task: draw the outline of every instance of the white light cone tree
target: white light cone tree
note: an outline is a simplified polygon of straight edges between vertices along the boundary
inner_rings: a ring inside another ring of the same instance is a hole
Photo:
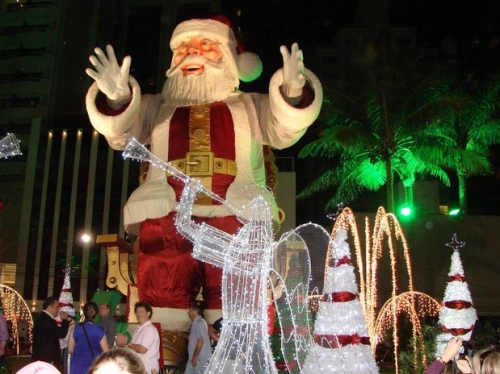
[[[67,265],[64,270],[65,275],[63,284],[59,298],[59,305],[60,311],[65,312],[72,318],[76,317],[75,316],[75,311],[73,303],[73,298],[71,286],[71,282],[70,277],[71,269],[69,265]],[[60,339],[60,343],[61,349],[67,348],[68,335],[64,339]],[[57,324],[62,325],[62,321],[58,314],[56,318]]]
[[[371,351],[370,340],[366,323],[359,297],[354,268],[351,261],[350,247],[347,241],[347,233],[346,229],[340,229],[330,244],[332,248],[332,258],[328,260],[328,272],[314,327],[314,341],[307,355],[303,370],[303,374],[336,373],[369,374],[378,372],[378,368]]]
[[[448,274],[449,279],[444,293],[443,304],[439,316],[439,322],[442,332],[436,338],[436,356],[440,355],[449,340],[453,337],[458,337],[466,341],[470,340],[477,317],[476,309],[473,306],[473,302],[469,288],[465,278],[463,266],[460,256],[459,250],[465,246],[465,242],[458,241],[457,234],[453,234],[452,242],[445,244],[452,249],[451,264]]]

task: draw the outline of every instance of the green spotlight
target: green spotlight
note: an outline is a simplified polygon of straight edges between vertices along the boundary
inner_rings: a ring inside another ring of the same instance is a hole
[[[455,209],[450,210],[448,214],[448,215],[452,216],[456,216],[459,215],[460,211],[460,209],[459,208],[455,208]]]
[[[404,207],[400,209],[400,211],[401,215],[407,217],[411,215],[412,213],[412,211],[410,207]]]

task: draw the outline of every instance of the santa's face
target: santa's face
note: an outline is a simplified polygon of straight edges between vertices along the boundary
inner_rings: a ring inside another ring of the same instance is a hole
[[[222,59],[223,54],[218,43],[208,39],[200,37],[192,37],[180,44],[176,51],[172,62],[177,66],[179,66],[183,76],[192,75],[200,75],[204,73],[205,65],[201,63],[194,63],[185,58],[192,55],[199,55],[212,62],[218,62]]]
[[[188,37],[175,49],[171,67],[167,72],[167,80],[163,89],[163,98],[168,105],[181,106],[204,104],[225,100],[238,86],[238,77],[234,62],[230,64],[231,55],[228,48],[215,41],[206,38],[202,36]]]

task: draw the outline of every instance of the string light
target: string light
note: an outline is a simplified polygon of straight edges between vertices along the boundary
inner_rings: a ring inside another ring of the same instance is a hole
[[[436,307],[431,298],[413,290],[412,272],[409,248],[397,218],[380,207],[377,212],[372,233],[368,219],[365,220],[365,264],[361,251],[361,244],[354,216],[350,208],[344,208],[336,218],[327,253],[327,266],[330,259],[336,259],[334,251],[344,245],[334,240],[342,229],[351,234],[356,256],[356,262],[360,276],[360,289],[342,292],[343,297],[356,296],[346,301],[359,303],[360,309],[353,308],[347,313],[344,305],[339,305],[335,313],[323,313],[326,325],[335,323],[339,316],[350,318],[359,326],[366,326],[355,333],[332,335],[321,333],[321,321],[316,321],[314,339],[311,335],[308,302],[308,285],[310,273],[310,259],[299,261],[298,272],[293,277],[286,272],[280,273],[278,264],[287,263],[290,259],[286,254],[289,250],[304,251],[308,255],[307,246],[297,231],[293,231],[280,239],[278,243],[273,242],[272,225],[268,191],[259,187],[244,191],[253,195],[250,203],[240,209],[203,187],[199,181],[182,173],[170,164],[154,156],[143,146],[131,137],[123,154],[124,158],[146,161],[180,179],[185,185],[177,210],[176,223],[178,231],[194,243],[193,256],[200,260],[223,269],[222,290],[223,312],[223,326],[217,346],[206,372],[276,373],[268,333],[267,295],[270,274],[274,275],[283,290],[283,295],[274,293],[282,335],[282,351],[288,371],[295,372],[311,361],[311,368],[321,364],[325,357],[316,347],[328,345],[329,354],[340,352],[339,359],[354,358],[354,363],[347,372],[362,373],[368,362],[365,353],[358,349],[359,344],[365,345],[369,335],[373,354],[377,343],[390,326],[393,332],[396,372],[399,373],[398,349],[399,345],[397,318],[403,312],[410,316],[415,351],[424,349],[423,342],[417,347],[417,338],[421,336],[420,318],[426,315],[435,315]],[[198,225],[191,219],[193,205],[198,193],[203,193],[223,205],[240,219],[243,225],[234,236],[203,223]],[[378,264],[386,246],[389,251],[392,287],[391,296],[382,315],[377,317],[376,309],[378,301]],[[398,296],[397,258],[398,242],[402,247],[407,273],[408,291]],[[335,291],[328,296],[313,294],[309,299],[313,309],[332,308]],[[325,286],[334,277],[339,275],[332,274],[331,265],[325,268]],[[285,253],[285,258],[278,256],[273,269],[273,253]],[[339,279],[355,281],[354,272],[350,278],[346,273]],[[331,350],[336,345],[344,350]],[[322,303],[331,301],[329,306]]]
[[[8,133],[5,137],[0,140],[0,158],[5,158],[22,154],[20,150],[20,142],[16,137],[14,134]]]
[[[19,334],[20,332],[19,328],[21,323],[26,324],[27,326],[26,336],[27,342],[31,347],[32,339],[33,319],[28,305],[19,293],[11,287],[4,285],[0,285],[0,295],[6,320],[12,322],[11,336],[16,354],[20,354],[20,343]]]
[[[452,249],[451,263],[448,275],[448,282],[445,289],[443,300],[443,305],[440,311],[439,318],[439,322],[441,326],[441,332],[436,338],[436,355],[441,354],[448,341],[453,337],[458,337],[465,341],[469,341],[477,318],[477,313],[474,307],[470,291],[466,281],[462,262],[459,251],[465,246],[465,242],[459,241],[456,232],[452,238],[451,242],[445,245]]]
[[[387,330],[392,330],[396,373],[399,373],[398,347],[399,348],[398,316],[404,313],[408,316],[412,326],[413,349],[416,354],[419,350],[423,352],[425,348],[422,339],[418,339],[421,334],[421,325],[420,320],[426,316],[435,316],[439,303],[427,295],[413,290],[412,270],[410,254],[410,250],[402,229],[395,215],[387,212],[381,206],[377,211],[372,229],[368,218],[365,218],[365,262],[363,263],[362,251],[357,226],[353,212],[349,208],[345,208],[337,218],[332,233],[332,239],[339,230],[346,229],[350,232],[354,246],[360,282],[359,298],[362,305],[371,341],[372,352],[375,353],[376,346],[385,336]],[[379,261],[387,250],[389,254],[391,273],[391,296],[379,313],[377,313],[378,297],[378,275]],[[397,264],[397,258],[398,248],[402,248],[405,265],[408,286],[406,292],[398,293],[401,288],[398,281]],[[331,255],[330,248],[327,257]],[[417,368],[417,361],[413,363]],[[415,354],[415,360],[419,356]],[[422,341],[418,346],[418,341]]]
[[[310,263],[306,244],[297,232],[293,231],[283,236],[277,244],[273,240],[272,219],[269,201],[271,196],[265,188],[250,186],[242,192],[253,196],[248,204],[240,209],[233,206],[223,199],[205,188],[199,181],[184,174],[176,169],[170,164],[156,157],[131,137],[123,154],[124,157],[149,162],[184,182],[185,186],[177,208],[176,223],[177,230],[193,243],[193,257],[214,266],[222,268],[222,304],[223,319],[221,332],[217,345],[205,373],[237,372],[242,373],[277,373],[268,335],[268,290],[270,273],[277,279],[283,290],[283,297],[276,295],[276,305],[282,309],[278,315],[281,325],[282,339],[282,351],[290,370],[300,366],[311,341],[309,313],[307,296],[310,273]],[[243,225],[236,234],[232,235],[204,223],[198,224],[192,220],[192,209],[198,193],[205,194],[222,204],[240,219]],[[282,276],[278,270],[273,269],[273,253],[278,254],[277,262],[285,264],[284,269],[292,269],[286,263],[291,260],[286,256],[290,249],[296,254],[305,252],[306,258],[302,271],[294,276],[288,272]],[[284,259],[278,255],[285,255]]]
[[[303,369],[303,374],[322,373],[342,373],[371,374],[378,373],[378,369],[370,348],[370,340],[361,302],[360,302],[354,267],[351,262],[350,246],[347,242],[348,234],[345,222],[337,222],[341,228],[332,235],[328,248],[327,267],[322,298],[318,299],[319,307],[314,326],[314,342],[309,351]]]

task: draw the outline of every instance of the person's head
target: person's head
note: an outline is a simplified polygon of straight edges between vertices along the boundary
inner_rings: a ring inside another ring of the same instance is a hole
[[[491,347],[477,351],[473,357],[472,362],[472,366],[474,373],[479,374],[495,374],[500,373],[500,352],[494,347]]]
[[[191,320],[193,320],[197,317],[199,316],[203,316],[203,308],[200,302],[192,302],[188,310],[188,314]]]
[[[83,313],[86,321],[93,321],[94,317],[97,315],[98,311],[98,307],[96,303],[92,301],[86,302],[83,308]]]
[[[25,366],[16,372],[16,374],[60,374],[60,370],[59,372],[55,367],[48,363],[43,361],[36,361]]]
[[[44,300],[42,308],[51,315],[55,318],[58,315],[59,311],[59,302],[57,298],[53,297],[48,297],[48,298]]]
[[[223,320],[224,319],[220,318],[214,322],[212,326],[218,334],[219,332],[220,334],[220,332],[222,328],[222,324]]]
[[[145,369],[141,361],[138,356],[128,349],[118,348],[113,348],[103,353],[96,358],[86,374],[144,374],[145,374]]]
[[[257,78],[262,71],[262,65],[260,60],[255,54],[244,51],[241,41],[237,40],[230,21],[221,15],[210,19],[193,19],[182,22],[174,30],[170,43],[173,54],[171,66],[167,73],[168,78],[163,91],[163,96],[166,102],[174,105],[183,106],[208,103],[224,100],[239,87],[239,80],[248,82]]]
[[[110,315],[110,305],[107,303],[102,303],[104,304],[100,304],[98,308],[99,312],[99,313],[102,317]]]
[[[136,315],[138,321],[141,326],[143,324],[152,318],[153,312],[152,308],[148,303],[144,302],[137,302],[134,307],[134,311]]]

